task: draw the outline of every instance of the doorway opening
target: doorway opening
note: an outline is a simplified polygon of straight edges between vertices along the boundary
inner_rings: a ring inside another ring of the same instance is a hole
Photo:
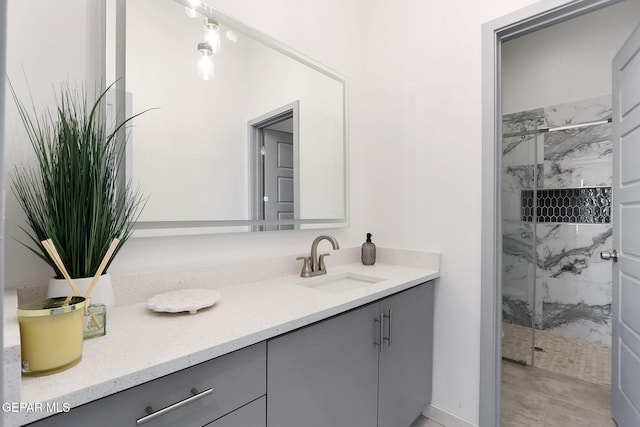
[[[296,101],[269,112],[248,122],[249,142],[249,161],[251,174],[250,181],[250,199],[251,219],[261,223],[253,226],[253,231],[270,231],[296,229],[296,225],[291,223],[294,219],[299,218],[299,167],[298,156],[299,150],[298,141],[299,103]]]
[[[568,256],[569,248],[557,248],[544,245],[546,227],[560,234],[563,223],[584,230],[587,226],[574,219],[565,223],[560,217],[569,213],[580,200],[579,190],[588,186],[583,184],[563,186],[540,187],[550,175],[545,167],[556,167],[550,160],[552,133],[543,131],[556,126],[545,122],[544,108],[564,111],[561,105],[578,104],[594,97],[564,93],[565,99],[552,98],[547,102],[535,97],[543,93],[528,80],[520,89],[535,92],[528,100],[532,104],[507,107],[505,101],[508,95],[504,65],[506,44],[561,23],[565,23],[620,2],[616,1],[549,1],[538,3],[484,25],[483,30],[483,187],[486,191],[483,196],[481,367],[480,387],[480,426],[500,425],[502,360],[503,341],[502,328],[505,315],[513,320],[518,317],[525,323],[524,354],[511,357],[516,361],[531,364],[547,355],[549,344],[541,345],[535,336],[542,324],[551,325],[549,313],[567,308],[558,303],[562,297],[575,297],[568,287],[551,289],[550,279],[559,281],[562,275],[578,271],[582,266],[575,256],[571,262],[556,264],[557,270],[547,274],[554,263],[550,262],[556,248],[554,262]],[[519,139],[521,151],[528,157],[527,161],[509,165],[504,158],[509,143]],[[521,186],[510,185],[517,197],[510,201],[504,190],[506,169],[510,167],[512,180]],[[580,244],[574,254],[590,252],[589,259],[601,249],[592,240],[585,245]],[[612,57],[633,29],[633,25],[618,44],[609,46],[612,53],[606,65],[610,71]],[[541,64],[549,70],[560,71],[565,64],[560,60]],[[607,119],[606,115],[595,120],[571,116],[569,123],[586,123]],[[510,273],[515,280],[518,267],[522,267],[518,285],[506,283]],[[509,121],[527,125],[518,130],[503,128]],[[603,246],[610,235],[603,231],[596,240]],[[541,49],[554,48],[557,40],[537,45]],[[611,96],[611,82],[609,77],[608,91],[598,94]],[[601,191],[607,185],[590,185],[596,191]],[[590,302],[587,318],[595,314],[590,310],[597,304]],[[509,212],[514,214],[511,224],[505,225]],[[530,112],[542,108],[542,118]],[[515,95],[516,101],[526,99],[521,92]],[[523,214],[527,208],[533,213],[526,218]],[[595,46],[590,46],[585,49],[591,54]],[[513,259],[505,261],[505,251]],[[557,299],[555,307],[550,304],[553,298]],[[505,301],[505,290],[511,300]],[[554,81],[547,81],[548,86],[553,86]],[[610,304],[600,304],[606,310]],[[564,52],[569,59],[573,53]],[[563,198],[570,199],[565,205]]]

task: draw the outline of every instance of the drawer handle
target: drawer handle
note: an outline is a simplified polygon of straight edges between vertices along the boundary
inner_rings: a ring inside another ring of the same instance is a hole
[[[146,423],[167,413],[187,405],[213,393],[213,389],[210,388],[201,392],[192,387],[191,392],[193,395],[189,397],[168,406],[155,412],[153,410],[151,406],[147,406],[145,409],[148,415],[138,419],[135,424],[139,426]]]
[[[383,352],[383,343],[385,339],[384,336],[384,320],[385,316],[383,313],[379,313],[379,317],[376,319],[374,319],[375,323],[378,323],[379,328],[378,332],[379,336],[379,340],[374,343],[379,346],[379,352]]]

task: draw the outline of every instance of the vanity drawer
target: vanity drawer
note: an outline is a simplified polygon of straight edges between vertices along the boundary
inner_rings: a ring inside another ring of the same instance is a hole
[[[264,395],[263,397],[244,406],[205,426],[207,427],[266,427],[266,398]]]
[[[203,426],[265,395],[266,391],[266,344],[263,342],[174,373],[73,409],[68,413],[61,414],[30,424],[34,427],[57,426],[63,425],[70,427],[89,425],[93,427],[132,426],[141,425],[146,427],[169,426]],[[147,406],[155,412],[168,408],[166,412],[145,419]]]

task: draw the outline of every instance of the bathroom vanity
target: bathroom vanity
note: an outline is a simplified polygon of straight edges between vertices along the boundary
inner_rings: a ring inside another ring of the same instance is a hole
[[[314,427],[337,426],[368,427],[373,426],[386,427],[409,426],[427,405],[431,396],[431,375],[433,304],[433,284],[428,282],[359,308],[268,341],[267,386],[267,426],[292,427],[297,426]]]
[[[307,279],[293,274],[219,288],[222,298],[217,304],[194,315],[155,313],[147,309],[144,302],[116,307],[109,312],[108,335],[84,342],[83,359],[75,368],[54,375],[21,379],[21,402],[42,402],[43,410],[5,414],[5,426],[31,425],[36,426],[191,425],[221,427],[268,427],[345,425],[367,427],[374,425],[394,427],[409,425],[430,402],[434,280],[439,276],[439,256],[433,253],[431,265],[384,264],[390,252],[380,251],[381,262],[371,267],[354,262],[332,267],[325,277]]]

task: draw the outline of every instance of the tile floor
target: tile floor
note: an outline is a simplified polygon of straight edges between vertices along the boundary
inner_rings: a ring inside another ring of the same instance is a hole
[[[537,367],[597,384],[610,385],[611,367],[611,352],[610,347],[600,344],[561,335],[541,330],[535,330],[535,345],[545,351],[535,351],[533,365]],[[532,329],[505,323],[503,327],[503,356],[513,360],[525,360],[529,366],[531,362]]]
[[[530,329],[504,323],[503,355],[518,360],[527,360],[529,366],[503,361],[502,366],[502,404],[501,427],[616,427],[610,413],[610,379],[611,359],[609,347],[544,331],[535,330],[535,345],[545,350],[535,352],[535,367],[530,365],[530,350],[532,342]],[[423,417],[413,423],[410,427],[444,427],[433,421]]]
[[[509,362],[502,362],[502,407],[501,422],[503,427],[616,427],[610,413],[610,386],[588,382],[565,375],[534,367],[520,365]]]

